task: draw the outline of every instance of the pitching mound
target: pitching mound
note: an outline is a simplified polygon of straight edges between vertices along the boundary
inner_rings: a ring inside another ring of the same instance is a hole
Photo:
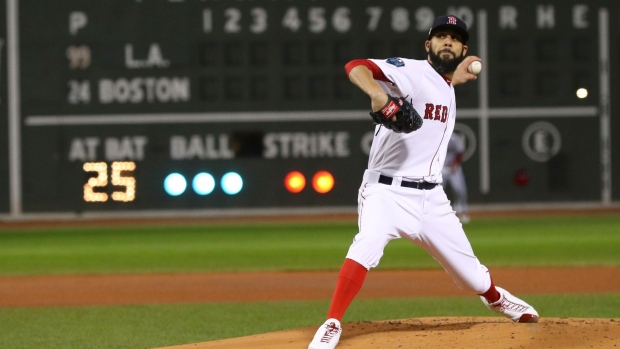
[[[620,319],[587,319],[545,318],[534,324],[517,324],[498,317],[446,317],[444,318],[424,318],[384,321],[343,323],[343,335],[337,348],[374,349],[395,349],[410,348],[415,342],[415,348],[461,348],[465,349],[528,348],[576,349],[587,348],[620,348]],[[317,328],[310,327],[231,339],[169,347],[167,349],[292,349],[306,349]]]

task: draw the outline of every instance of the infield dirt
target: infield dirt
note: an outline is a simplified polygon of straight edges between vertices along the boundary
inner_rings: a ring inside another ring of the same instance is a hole
[[[243,302],[289,300],[330,299],[338,272],[279,272],[275,273],[237,273],[55,276],[0,277],[0,307],[34,307],[191,302]],[[515,324],[501,317],[463,317],[417,318],[383,321],[343,323],[343,334],[338,348],[375,349],[432,348],[490,349],[505,348],[549,348],[553,349],[620,348],[620,319],[573,319],[545,318],[543,313],[539,324]],[[620,268],[533,268],[529,269],[493,268],[494,281],[515,294],[609,293],[620,292]],[[456,287],[448,275],[442,270],[375,271],[369,273],[359,298],[470,296]],[[311,327],[209,342],[179,345],[166,349],[271,349],[306,348],[320,323]]]
[[[561,319],[555,318],[543,319],[537,324],[518,324],[496,317],[446,317],[444,318],[425,318],[385,321],[343,323],[343,335],[337,348],[376,349],[434,348],[451,349],[488,349],[547,348],[558,349],[617,348],[620,344],[620,319]],[[316,329],[312,327],[217,341],[169,347],[165,349],[306,349]]]
[[[276,272],[268,273],[150,274],[134,275],[28,276],[0,277],[0,307],[35,307],[165,303],[188,302],[239,302],[330,299],[338,272]],[[338,348],[378,349],[433,348],[466,349],[511,349],[544,348],[557,349],[620,348],[620,318],[606,319],[546,318],[544,312],[538,324],[516,324],[502,317],[461,317],[417,318],[382,321],[343,323],[343,333]],[[512,294],[620,293],[620,267],[583,268],[492,268],[495,283],[510,290]],[[458,289],[443,270],[374,271],[369,274],[358,298],[440,297],[448,296],[471,296]],[[286,349],[290,348],[305,349],[320,324],[320,318],[315,326],[203,343],[181,344],[165,349]],[[80,223],[70,222],[0,222],[0,228],[20,228],[38,226],[88,225],[99,224],[114,225],[116,221],[89,221]],[[526,211],[518,214],[531,216],[575,213],[565,210],[555,212]],[[589,214],[619,214],[620,210],[615,208],[610,210],[595,210]],[[227,223],[228,219],[207,219],[209,223]],[[326,217],[333,220],[354,219],[354,216]],[[132,224],[152,224],[153,221],[135,220]],[[262,222],[270,219],[258,217],[253,221]],[[496,216],[495,212],[482,215]],[[127,224],[126,220],[117,224]],[[514,214],[500,213],[505,216]]]

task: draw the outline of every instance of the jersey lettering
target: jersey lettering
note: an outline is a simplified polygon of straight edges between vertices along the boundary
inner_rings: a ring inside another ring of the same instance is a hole
[[[432,113],[435,105],[428,103],[427,102],[425,112],[424,119],[432,119]]]
[[[431,103],[426,103],[425,106],[424,119],[439,121],[446,124],[448,117],[448,107],[440,105],[435,105]]]
[[[439,121],[441,120],[441,112],[442,106],[440,105],[436,105],[435,108],[435,116],[434,120]]]
[[[442,111],[442,113],[441,122],[444,123],[447,121],[448,114],[448,110],[447,106],[443,106]]]

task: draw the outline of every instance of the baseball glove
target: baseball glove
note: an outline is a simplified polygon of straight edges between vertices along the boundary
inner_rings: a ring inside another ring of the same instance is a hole
[[[417,130],[423,125],[423,120],[414,108],[410,102],[403,97],[396,98],[388,95],[388,101],[384,107],[375,112],[369,112],[375,122],[397,133],[409,133]],[[391,119],[395,116],[395,120]]]

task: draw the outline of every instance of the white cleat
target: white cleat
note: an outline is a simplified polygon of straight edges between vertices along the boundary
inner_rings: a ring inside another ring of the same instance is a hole
[[[342,328],[340,322],[336,319],[332,318],[327,320],[323,325],[319,327],[312,341],[309,345],[308,349],[334,349],[338,343],[342,332]]]
[[[495,287],[500,294],[500,298],[498,301],[489,304],[484,297],[480,297],[483,303],[491,310],[497,313],[501,314],[515,322],[526,323],[533,323],[538,322],[539,316],[536,310],[531,306],[522,300],[514,296],[507,291],[499,287]]]

